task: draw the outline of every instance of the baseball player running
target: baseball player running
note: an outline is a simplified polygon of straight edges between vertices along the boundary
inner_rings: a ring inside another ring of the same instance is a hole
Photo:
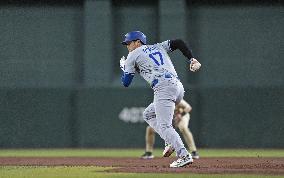
[[[174,115],[173,124],[175,128],[179,128],[179,130],[183,136],[184,139],[191,153],[193,159],[199,159],[199,154],[198,154],[194,139],[192,134],[188,127],[189,122],[190,118],[190,114],[189,113],[191,112],[192,108],[189,103],[188,103],[184,100],[182,100],[175,108]],[[153,152],[155,139],[155,133],[154,129],[147,125],[146,130],[145,139],[146,145],[145,152],[141,157],[141,158],[146,159],[150,159],[154,158]],[[166,143],[165,144],[165,149],[163,152],[163,156],[170,156],[174,151],[171,146]]]
[[[176,151],[178,159],[170,164],[170,167],[182,167],[187,165],[193,163],[192,157],[185,147],[179,135],[173,127],[172,122],[175,106],[177,104],[183,99],[184,93],[184,88],[178,77],[168,53],[177,49],[179,49],[188,60],[190,64],[189,66],[191,71],[195,72],[202,66],[193,56],[191,52],[183,41],[179,39],[166,41],[152,45],[146,45],[146,37],[141,31],[131,31],[125,35],[125,39],[121,43],[126,46],[129,52],[127,58],[122,57],[120,61],[120,66],[123,71],[121,79],[124,86],[128,87],[131,83],[134,76],[135,72],[139,73],[150,85],[154,92],[154,100],[145,110],[143,114],[144,119],[160,136],[167,143]]]

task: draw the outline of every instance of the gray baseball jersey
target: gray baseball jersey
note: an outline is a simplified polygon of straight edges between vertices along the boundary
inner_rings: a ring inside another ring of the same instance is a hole
[[[170,45],[170,40],[152,45],[143,45],[130,52],[127,57],[125,64],[124,73],[129,74],[134,74],[137,70],[141,76],[151,85],[154,90],[154,100],[145,110],[143,114],[144,119],[166,142],[171,144],[177,152],[177,156],[181,157],[189,154],[184,145],[179,135],[172,126],[172,120],[174,112],[175,104],[180,102],[183,97],[184,93],[184,89],[181,83],[178,79],[177,74],[170,58],[167,52],[171,52]],[[152,82],[158,81],[158,84],[154,86]]]
[[[170,41],[168,40],[161,43],[159,43],[152,45],[142,45],[141,47],[137,48],[128,54],[125,64],[125,68],[124,72],[130,74],[134,74],[138,69],[139,74],[150,84],[156,78],[158,78],[167,74],[172,76],[177,77],[177,74],[170,58],[167,52],[171,52],[170,45]]]

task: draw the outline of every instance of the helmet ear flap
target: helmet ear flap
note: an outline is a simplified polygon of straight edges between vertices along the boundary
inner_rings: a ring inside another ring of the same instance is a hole
[[[139,31],[140,33],[139,40],[140,40],[142,44],[146,45],[146,35],[143,33]]]

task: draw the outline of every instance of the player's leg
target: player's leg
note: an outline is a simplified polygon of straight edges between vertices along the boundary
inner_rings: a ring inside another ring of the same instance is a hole
[[[154,101],[156,113],[157,120],[160,127],[160,134],[164,139],[167,143],[169,143],[174,147],[177,152],[177,155],[180,157],[187,155],[188,153],[184,146],[184,145],[179,135],[176,131],[172,126],[172,121],[175,105],[175,104],[172,100],[164,99],[159,99],[159,98]]]
[[[185,114],[187,115],[184,115],[180,122],[179,121],[178,127],[188,147],[191,152],[192,156],[194,159],[198,159],[199,157],[195,143],[192,133],[189,128],[188,126],[190,118],[190,114]]]
[[[175,151],[174,147],[170,146],[172,145],[170,144],[165,141],[165,146],[163,152],[163,157],[167,157],[171,156],[174,151]]]
[[[165,157],[169,157],[175,150],[174,146],[173,148],[172,145],[169,143],[165,142],[165,147],[163,152],[163,156]],[[184,94],[184,90],[182,85],[180,82],[181,86],[179,88],[179,95],[176,95],[178,96],[174,99],[172,100],[176,100],[175,101],[176,106],[183,98]]]
[[[184,154],[187,153],[186,155],[181,154],[180,152],[181,151],[177,149],[179,148],[176,148],[178,157],[180,157],[177,160],[170,164],[170,167],[182,167],[189,164],[193,163],[193,160],[191,154],[187,152],[188,151],[184,148],[180,149],[183,150],[184,150]],[[184,95],[184,89],[182,84],[179,80],[177,83],[176,91],[177,95],[176,93],[175,104],[181,103],[180,102],[182,99]]]
[[[145,139],[146,143],[146,151],[150,152],[154,152],[153,151],[155,140],[155,133],[154,129],[149,126],[147,126],[146,131]]]
[[[144,159],[149,159],[154,158],[153,151],[155,139],[155,133],[154,129],[149,126],[147,126],[146,129],[145,139],[146,145],[145,153],[141,156]]]
[[[158,122],[157,122],[155,110],[154,103],[151,103],[145,110],[143,113],[143,117],[144,119],[155,132],[159,134],[162,139],[165,139],[160,135],[160,131],[159,131],[160,129],[158,125]]]
[[[153,102],[155,103],[156,114],[158,122],[161,128],[161,132],[160,135],[162,135],[167,143],[170,143],[172,147],[176,150],[177,156],[179,157],[177,160],[170,164],[170,167],[182,167],[189,164],[193,162],[191,155],[186,149],[179,135],[173,127],[172,124],[172,119],[175,106],[175,103],[171,100],[162,100],[164,99]]]

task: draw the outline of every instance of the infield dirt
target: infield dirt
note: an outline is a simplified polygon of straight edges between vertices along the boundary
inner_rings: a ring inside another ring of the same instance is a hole
[[[114,167],[107,172],[116,172],[149,173],[184,173],[207,174],[246,174],[269,175],[284,175],[284,158],[228,158],[230,157],[222,158],[202,158],[194,161],[194,163],[185,167],[181,168],[169,168],[170,163],[176,159],[174,157],[168,158],[158,158],[150,159],[146,160],[138,158],[101,158],[95,157],[91,158],[85,157],[50,157],[47,158],[43,157],[0,157],[0,165],[3,166],[13,165],[14,166],[91,166],[110,167]]]

